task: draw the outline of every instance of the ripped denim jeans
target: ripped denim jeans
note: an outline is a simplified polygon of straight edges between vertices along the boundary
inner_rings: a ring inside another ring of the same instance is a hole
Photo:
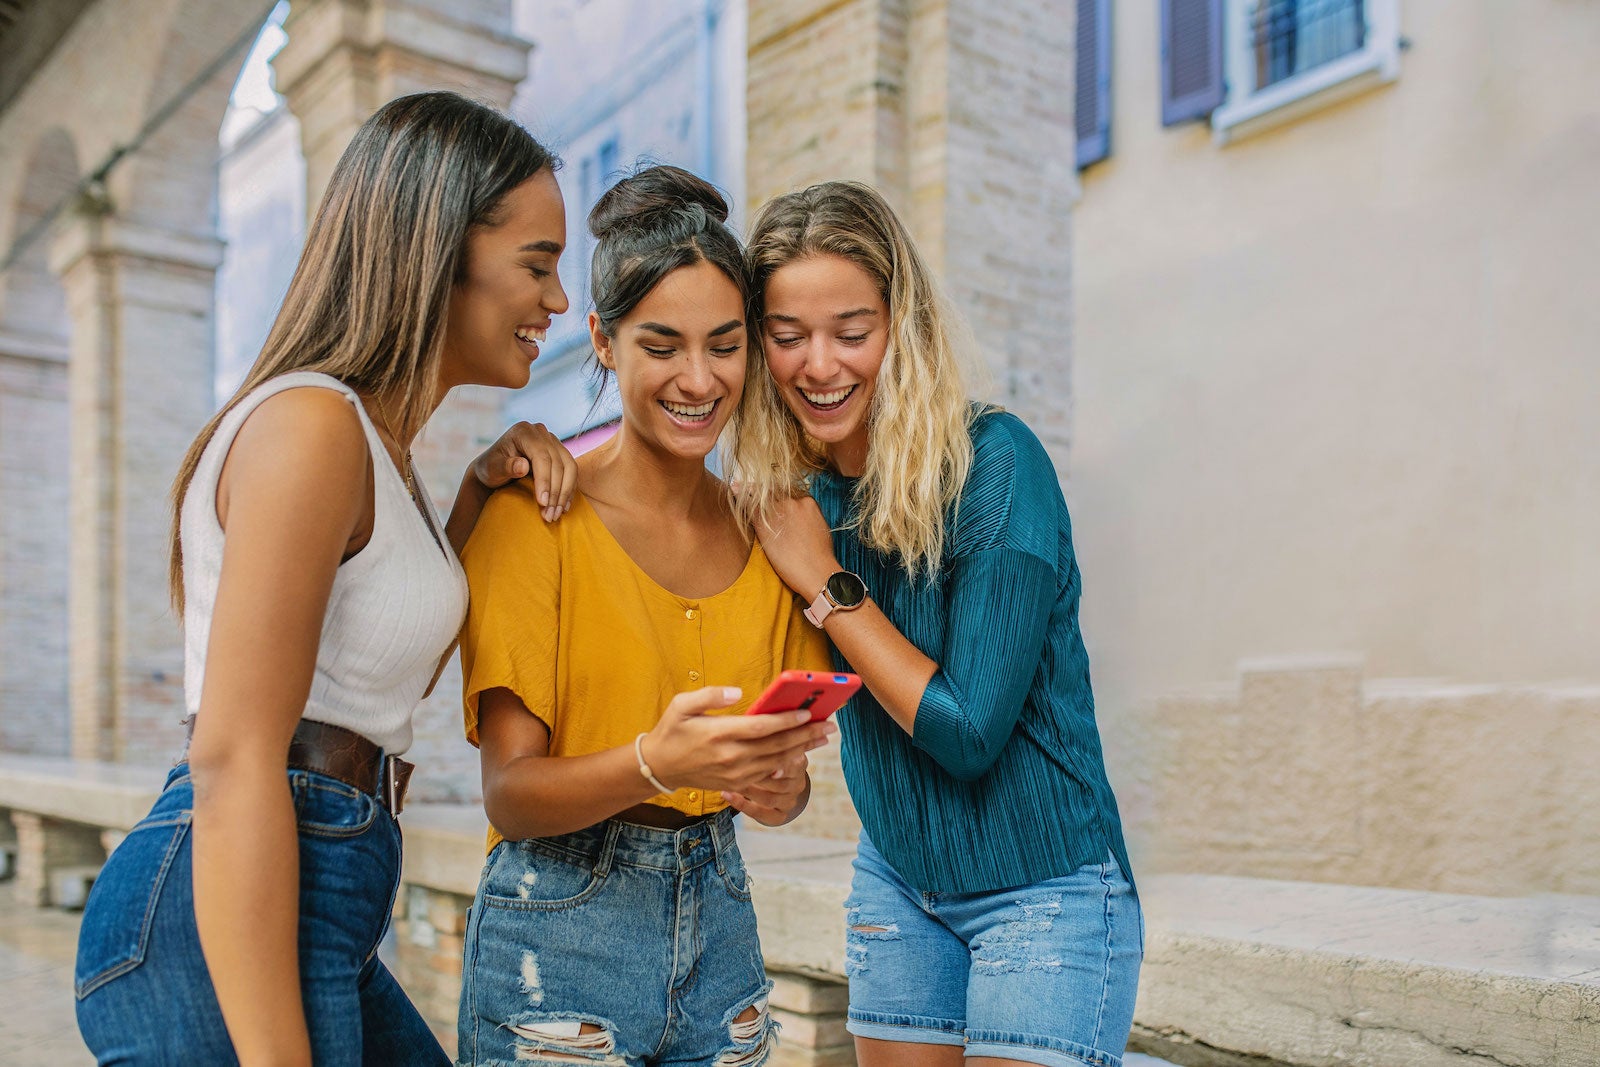
[[[559,837],[500,842],[489,856],[470,914],[466,934],[458,1032],[459,1064],[480,1067],[543,1064],[643,1067],[667,1062],[677,1067],[761,1067],[774,1049],[777,1028],[767,1009],[768,988],[745,868],[734,837],[731,810],[676,832],[613,820]]]
[[[924,893],[910,886],[861,835],[847,909],[846,967],[850,1004],[847,1028],[855,1036],[884,1041],[965,1046],[965,1056],[986,1056],[1056,1067],[1119,1067],[1131,1025],[1143,949],[1143,920],[1136,893],[1113,857],[1087,864],[1060,878],[986,893]]]

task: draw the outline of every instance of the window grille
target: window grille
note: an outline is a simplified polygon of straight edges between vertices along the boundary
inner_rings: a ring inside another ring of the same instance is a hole
[[[1365,44],[1366,16],[1364,0],[1256,0],[1249,21],[1255,60],[1257,90],[1264,88],[1363,48]]]

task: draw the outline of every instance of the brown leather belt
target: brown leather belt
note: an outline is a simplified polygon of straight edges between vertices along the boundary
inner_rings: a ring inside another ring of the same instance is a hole
[[[289,744],[286,767],[326,775],[369,795],[375,795],[394,816],[400,814],[414,765],[397,756],[385,756],[380,748],[370,740],[347,728],[301,718]],[[195,720],[191,717],[185,723],[191,739]]]
[[[641,803],[624,810],[613,817],[620,821],[662,829],[676,831],[712,818],[715,814],[699,815],[691,815],[677,810],[656,805]]]

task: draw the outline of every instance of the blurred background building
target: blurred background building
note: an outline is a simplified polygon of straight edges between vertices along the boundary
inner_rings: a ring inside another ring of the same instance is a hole
[[[570,247],[561,267],[572,302],[522,393],[463,390],[430,426],[419,460],[436,494],[451,493],[465,459],[519,417],[588,443],[616,413],[584,373],[589,205],[640,158],[680,163],[728,190],[737,218],[775,193],[825,177],[871,180],[898,207],[977,332],[997,399],[1029,420],[1053,453],[1073,510],[1101,729],[1156,927],[1139,1016],[1145,1042],[1184,1063],[1199,1042],[1265,1062],[1319,1063],[1600,1063],[1600,947],[1529,921],[1547,952],[1536,964],[1492,938],[1463,958],[1497,960],[1488,985],[1426,986],[1439,1015],[1421,1023],[1360,984],[1252,968],[1283,946],[1244,920],[1200,963],[1179,895],[1261,911],[1304,900],[1309,943],[1326,941],[1312,914],[1375,915],[1361,930],[1416,926],[1462,901],[1479,929],[1521,930],[1520,894],[1600,894],[1600,418],[1600,5],[1565,0],[641,0],[0,0],[0,753],[8,775],[44,796],[62,780],[108,783],[171,758],[181,743],[181,650],[165,594],[166,491],[179,454],[256,355],[294,266],[308,213],[351,130],[388,97],[449,86],[507,108],[562,155]],[[419,795],[440,805],[410,825],[416,859],[401,912],[410,988],[440,1018],[453,1011],[450,946],[471,880],[477,775],[448,676],[418,719]],[[778,997],[806,1063],[845,1062],[836,991],[804,981],[840,971],[808,918],[839,888],[816,873],[845,853],[857,827],[835,765],[823,759],[807,820],[770,843],[810,873],[769,878],[762,928],[775,974],[812,976]],[[50,868],[95,863],[116,820],[82,784],[81,811],[10,802],[20,876],[42,902]],[[1502,976],[1566,982],[1557,1001],[1536,984],[1489,1026],[1471,1006]],[[1296,996],[1327,1014],[1315,1026],[1290,1010],[1236,1034],[1227,1027]]]

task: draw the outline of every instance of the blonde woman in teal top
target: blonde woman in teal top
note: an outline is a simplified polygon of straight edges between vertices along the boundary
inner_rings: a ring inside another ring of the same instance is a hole
[[[1118,1067],[1131,1023],[1144,933],[1114,797],[1106,779],[1078,613],[1081,587],[1065,504],[1052,462],[1021,420],[968,399],[972,344],[889,205],[865,184],[831,181],[774,199],[757,216],[747,247],[763,344],[752,352],[745,402],[733,420],[733,464],[744,508],[774,566],[832,640],[839,667],[861,674],[866,686],[840,717],[845,777],[863,825],[848,908],[849,1025],[862,1067],[997,1065],[1020,1061],[1062,1067]]]

